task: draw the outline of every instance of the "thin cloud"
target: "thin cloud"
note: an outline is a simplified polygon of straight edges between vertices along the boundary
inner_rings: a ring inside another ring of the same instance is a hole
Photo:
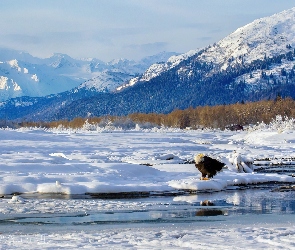
[[[124,47],[131,50],[137,51],[141,53],[157,53],[166,50],[169,44],[166,42],[155,42],[153,43],[138,44],[134,44],[130,45]]]
[[[24,34],[9,34],[4,37],[2,37],[3,40],[8,42],[13,43],[19,44],[19,42],[22,43],[28,44],[32,44],[36,45],[41,43],[44,42],[42,38],[39,36]]]
[[[213,37],[205,36],[204,37],[200,37],[199,40],[204,41],[212,41]]]

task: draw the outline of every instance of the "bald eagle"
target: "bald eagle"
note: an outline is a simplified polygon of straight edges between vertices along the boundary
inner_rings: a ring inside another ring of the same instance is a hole
[[[203,154],[199,154],[194,157],[195,163],[196,168],[200,171],[202,175],[201,180],[207,180],[217,174],[217,172],[221,171],[221,170],[225,164],[215,159],[210,157]],[[208,178],[205,177],[208,176]]]

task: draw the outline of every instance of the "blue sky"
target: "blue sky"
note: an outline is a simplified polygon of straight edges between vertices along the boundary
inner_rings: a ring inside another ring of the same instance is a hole
[[[203,47],[218,41],[240,27],[258,18],[265,17],[295,6],[295,1],[289,0],[176,0],[25,0],[1,0],[0,31],[0,47],[22,50],[39,57],[48,57],[55,53],[65,53],[75,58],[86,57],[94,57],[105,61],[109,61],[116,58],[124,58],[138,60],[145,56],[152,55],[162,51],[186,52],[190,50]]]

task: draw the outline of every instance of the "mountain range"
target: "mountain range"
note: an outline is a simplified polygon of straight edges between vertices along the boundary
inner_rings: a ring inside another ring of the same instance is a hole
[[[150,113],[148,112],[166,113],[176,109],[181,109],[203,105],[216,105],[259,100],[264,99],[274,99],[277,95],[295,97],[295,7],[274,15],[256,20],[238,29],[220,41],[203,48],[178,55],[174,54],[162,62],[155,63],[146,67],[145,72],[139,64],[131,64],[126,59],[106,64],[88,59],[84,60],[85,64],[69,60],[64,56],[59,55],[61,60],[49,60],[45,65],[54,69],[58,77],[66,77],[73,81],[86,77],[90,79],[67,91],[40,97],[19,97],[2,101],[0,108],[0,118],[7,119],[45,120],[70,119],[79,116],[125,115],[136,112]],[[33,81],[41,79],[29,66],[16,61],[9,60],[11,68],[16,70],[20,74],[25,74],[25,68],[32,72],[30,76]],[[11,81],[11,88],[18,89],[17,80]],[[71,71],[72,66],[81,70]],[[0,89],[4,80],[2,76],[0,83]],[[39,62],[34,57],[34,66]],[[69,70],[58,71],[64,67]],[[95,75],[90,78],[90,73]],[[24,58],[29,56],[23,54]],[[114,69],[112,65],[117,65]]]
[[[100,60],[94,58],[76,59],[64,54],[57,53],[49,58],[42,59],[34,57],[27,53],[5,49],[0,49],[0,101],[5,101],[11,98],[24,96],[37,97],[60,93],[77,87],[82,84],[84,85],[79,87],[94,88],[98,91],[112,91],[131,78],[142,73],[152,64],[156,62],[165,61],[171,56],[177,54],[172,52],[164,52],[151,56],[145,58],[137,62],[125,59],[117,59],[106,63]]]

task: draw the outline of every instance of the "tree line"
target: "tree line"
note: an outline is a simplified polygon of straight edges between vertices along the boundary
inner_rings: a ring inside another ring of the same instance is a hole
[[[118,122],[116,124],[131,122],[135,124],[144,124],[148,123],[157,126],[171,127],[184,129],[185,128],[195,129],[204,128],[217,128],[224,129],[229,126],[239,124],[237,125],[245,126],[262,122],[268,124],[278,115],[282,116],[282,117],[295,118],[295,101],[291,98],[283,98],[278,95],[274,100],[266,100],[254,102],[240,102],[235,104],[210,106],[201,106],[194,108],[191,107],[187,109],[181,110],[177,109],[168,114],[150,113],[133,113],[126,116],[112,116],[90,117],[86,118],[78,117],[71,120],[62,120],[47,122],[23,122],[17,123],[18,127],[36,127],[53,128],[61,126],[65,128],[82,128],[86,121],[89,124],[100,124],[104,126],[110,123]],[[0,124],[3,128],[3,120]]]

